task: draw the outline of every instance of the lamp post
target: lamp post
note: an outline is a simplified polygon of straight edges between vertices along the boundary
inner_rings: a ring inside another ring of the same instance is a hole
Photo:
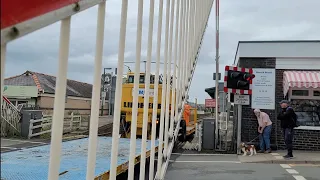
[[[109,110],[108,114],[110,115],[110,111],[111,103],[110,101],[111,93],[112,76],[113,73],[111,71],[111,77],[109,80],[108,78],[110,77],[106,76],[106,70],[112,70],[112,68],[104,68],[104,72],[102,78],[102,82],[101,95],[100,93],[101,99],[101,109],[100,116],[103,116],[103,110],[106,96],[105,85],[108,83],[110,87],[108,87],[109,95],[108,101],[109,105]]]

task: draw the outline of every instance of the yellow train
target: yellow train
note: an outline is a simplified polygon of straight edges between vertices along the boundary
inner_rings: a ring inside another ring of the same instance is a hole
[[[122,86],[122,90],[121,113],[120,134],[124,137],[130,138],[130,133],[132,117],[133,98],[134,78],[134,73],[128,71],[126,79]],[[138,103],[137,126],[137,138],[141,138],[142,134],[143,120],[143,110],[145,105],[144,102],[145,80],[145,73],[140,73],[139,83],[138,98]],[[150,75],[150,87],[149,96],[148,113],[148,139],[152,138],[151,137],[152,117],[153,105],[154,107],[153,101],[155,77],[154,75]],[[160,122],[159,124],[161,108],[162,89],[162,85],[163,87],[161,76],[159,79],[158,91],[158,95],[157,114],[157,138],[159,134],[159,128]],[[182,132],[183,138],[190,134],[194,132],[194,123],[190,123],[191,127],[183,127],[185,133]],[[169,109],[171,109],[172,92],[170,88],[170,94]],[[196,111],[193,111],[194,117],[196,121]]]

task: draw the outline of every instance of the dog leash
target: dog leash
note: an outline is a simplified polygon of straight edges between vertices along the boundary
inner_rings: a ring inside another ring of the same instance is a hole
[[[249,143],[250,143],[259,137],[261,135],[256,136],[255,138],[248,142]]]

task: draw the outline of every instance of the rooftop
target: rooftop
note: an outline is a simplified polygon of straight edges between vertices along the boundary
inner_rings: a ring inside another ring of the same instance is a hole
[[[6,85],[21,86],[37,86],[39,91],[45,93],[51,94],[55,94],[56,77],[51,75],[41,73],[37,72],[27,71],[22,74],[4,79],[4,83]],[[67,85],[66,94],[69,96],[91,98],[92,94],[92,85],[87,83],[77,81],[68,79],[67,81]]]

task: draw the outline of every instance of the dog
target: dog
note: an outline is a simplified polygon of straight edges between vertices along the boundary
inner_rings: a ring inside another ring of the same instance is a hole
[[[248,145],[243,142],[240,144],[240,148],[243,153],[243,156],[245,156],[249,153],[247,152],[250,152],[250,155],[248,156],[252,156],[257,154],[256,149],[254,145]]]

